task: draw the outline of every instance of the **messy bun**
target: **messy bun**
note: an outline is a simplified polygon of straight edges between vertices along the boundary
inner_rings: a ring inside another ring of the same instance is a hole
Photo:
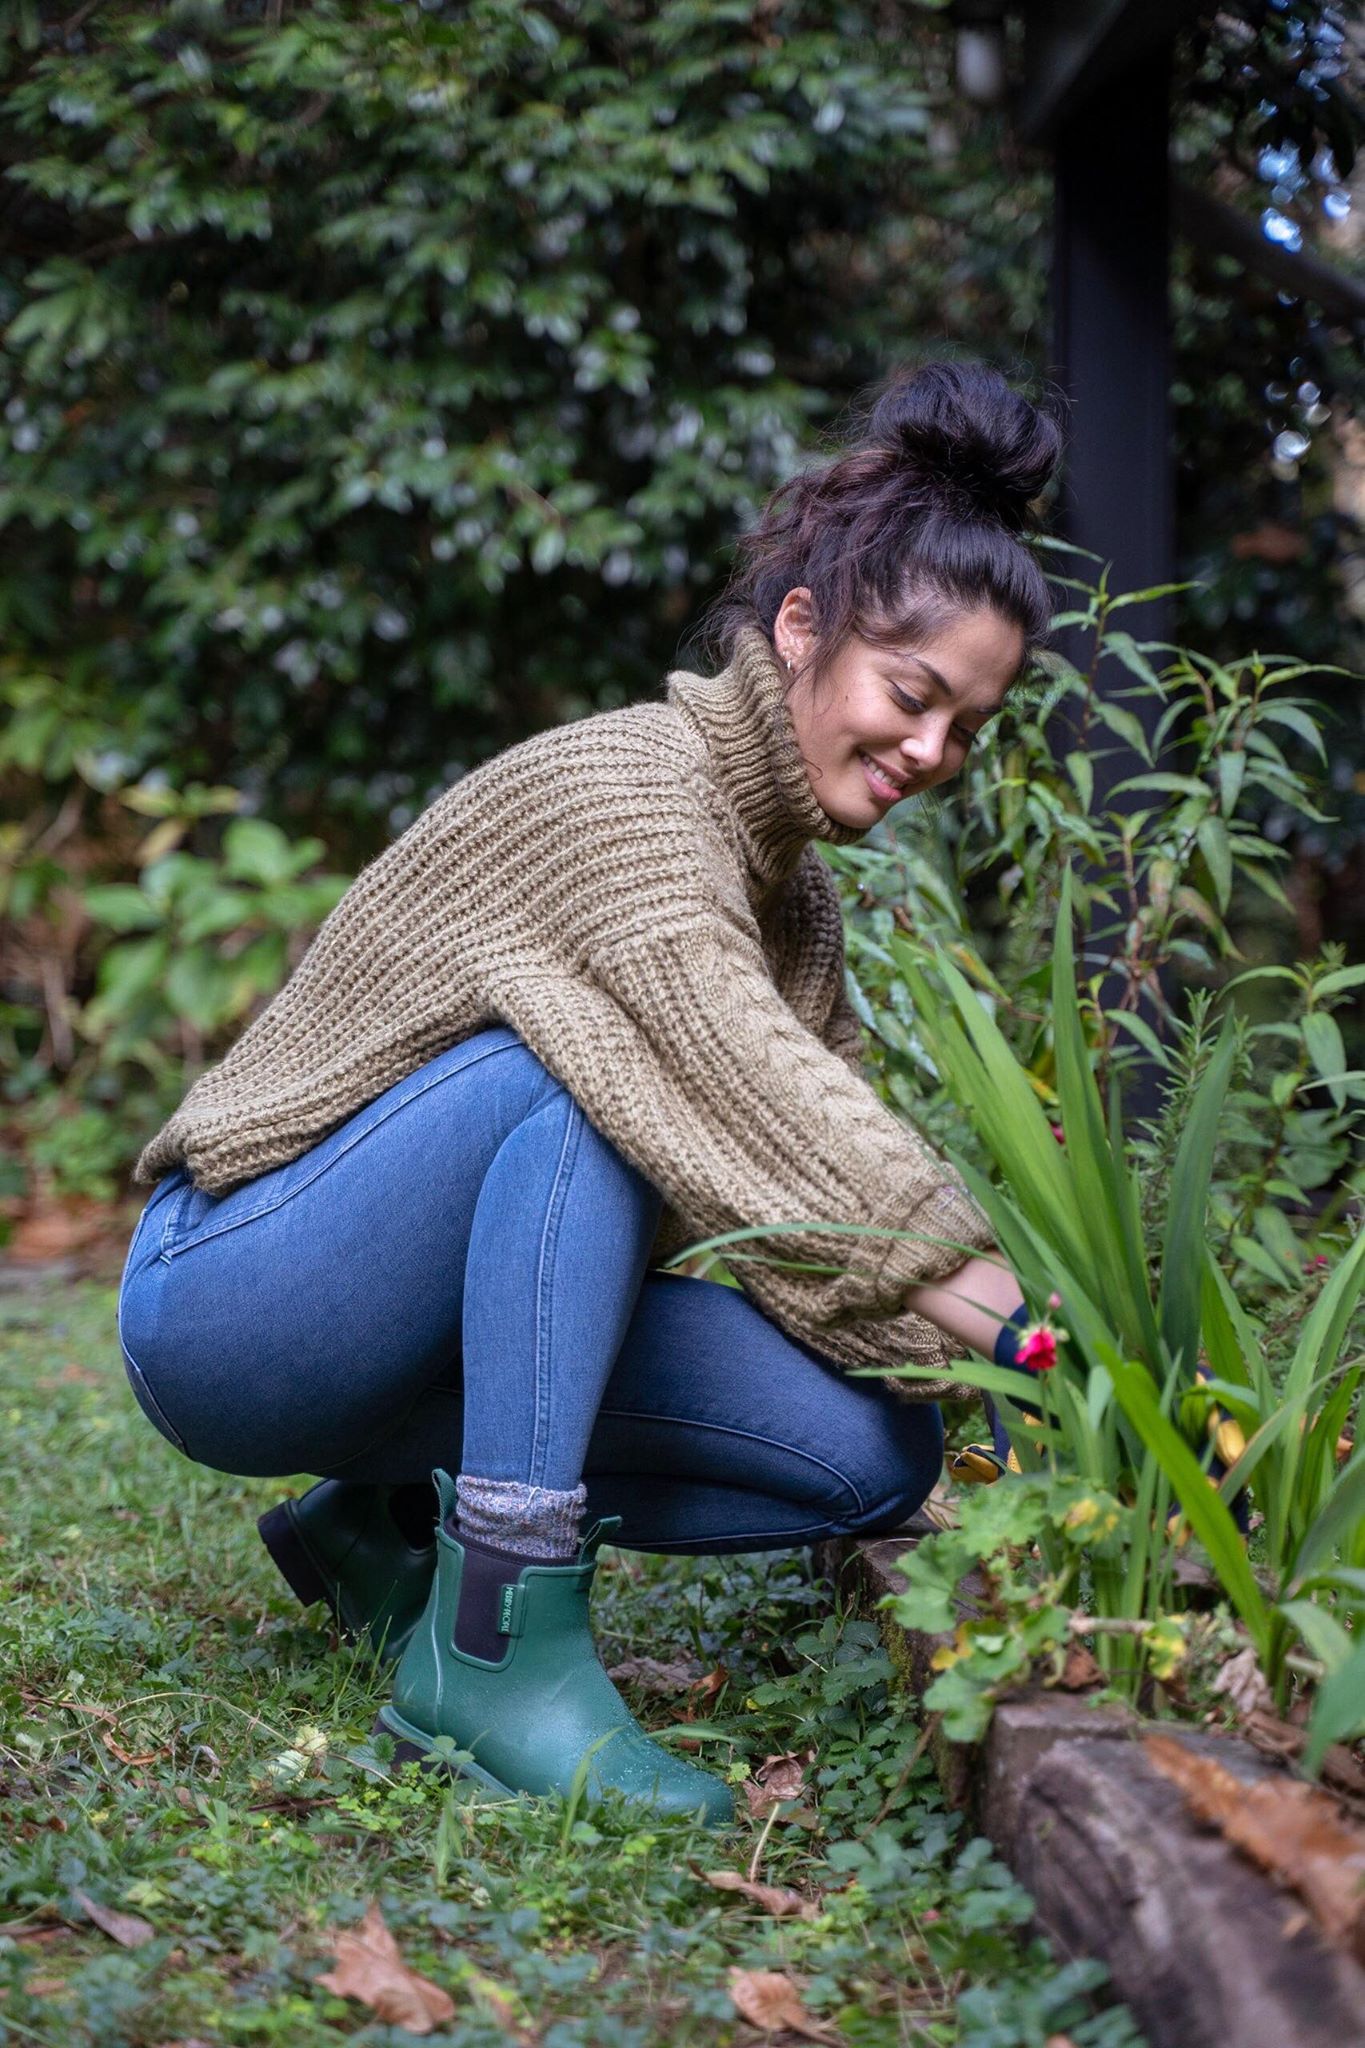
[[[912,374],[899,373],[875,400],[865,432],[871,446],[884,448],[946,513],[964,519],[994,519],[1015,535],[1025,530],[1029,507],[1050,480],[1060,452],[1060,434],[1055,421],[1011,388],[999,373],[976,364],[937,363]]]
[[[1015,390],[999,371],[978,361],[959,359],[895,372],[853,411],[853,432],[831,462],[800,472],[772,494],[755,526],[739,540],[731,582],[702,625],[702,641],[722,663],[729,660],[740,628],[758,623],[771,638],[781,601],[792,588],[809,587],[817,649],[808,674],[817,683],[849,637],[904,646],[932,637],[958,612],[991,607],[1024,632],[1022,669],[1046,638],[1053,604],[1041,567],[1024,539],[1033,506],[1058,467],[1063,441],[1056,417]]]

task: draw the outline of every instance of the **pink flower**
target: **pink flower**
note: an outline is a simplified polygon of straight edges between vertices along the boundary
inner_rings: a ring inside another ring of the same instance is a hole
[[[1059,1145],[1065,1145],[1065,1135],[1062,1126],[1058,1124],[1052,1123],[1049,1127],[1054,1137]]]
[[[1055,1310],[1061,1307],[1061,1299],[1060,1294],[1055,1291],[1049,1295],[1047,1306],[1050,1311]]]
[[[1018,1363],[1028,1366],[1031,1371],[1038,1372],[1052,1369],[1057,1364],[1057,1350],[1056,1331],[1044,1324],[1034,1326],[1026,1330],[1019,1346],[1016,1357]]]

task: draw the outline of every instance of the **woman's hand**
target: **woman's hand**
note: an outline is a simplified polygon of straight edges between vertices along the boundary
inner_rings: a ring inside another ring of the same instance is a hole
[[[905,1297],[905,1307],[937,1326],[950,1339],[973,1350],[988,1360],[992,1359],[1001,1325],[1013,1315],[1023,1302],[1023,1291],[1013,1272],[998,1253],[976,1255],[952,1273],[914,1287]]]

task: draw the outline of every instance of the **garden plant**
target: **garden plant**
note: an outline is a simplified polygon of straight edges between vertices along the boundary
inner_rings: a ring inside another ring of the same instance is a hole
[[[1304,1756],[1316,1768],[1328,1744],[1365,1733],[1365,1448],[1354,1447],[1365,1275],[1356,1142],[1365,1071],[1350,1063],[1340,1017],[1365,978],[1334,949],[1307,963],[1255,955],[1288,903],[1277,873],[1287,856],[1271,830],[1283,813],[1318,816],[1312,766],[1324,753],[1320,723],[1296,688],[1306,664],[1257,654],[1233,664],[1132,637],[1123,614],[1151,592],[1114,593],[1073,578],[1092,656],[1083,669],[1053,654],[964,775],[965,791],[918,830],[832,854],[848,889],[850,985],[885,1096],[933,1126],[955,1156],[1023,1286],[1033,1321],[1022,1350],[1030,1378],[1002,1365],[963,1363],[960,1376],[999,1404],[1012,1452],[1009,1481],[958,1496],[954,1521],[903,1559],[909,1585],[890,1607],[907,1626],[953,1633],[926,1701],[953,1737],[978,1738],[1002,1689],[1035,1674],[1059,1679],[1082,1641],[1109,1687],[1147,1706],[1206,1710],[1220,1663],[1249,1647],[1278,1715],[1312,1713]],[[1153,764],[1093,806],[1095,768],[1107,732],[1138,748]],[[1158,1104],[1150,1118],[1125,1117],[1123,1086],[1139,1060],[1157,1068]],[[984,1567],[987,1598],[979,1614],[961,1619],[959,1581]],[[704,1247],[710,1258],[750,1257],[738,1232]],[[1123,689],[1099,691],[1105,665],[1125,671]],[[1157,719],[1139,722],[1133,700],[1157,697]]]
[[[961,1524],[913,1553],[897,1618],[934,1630],[955,1626],[954,1593],[968,1566],[988,1568],[989,1612],[960,1626],[928,1698],[953,1734],[978,1736],[999,1689],[1040,1660],[1058,1676],[1068,1645],[1086,1639],[1104,1676],[1127,1697],[1188,1702],[1190,1645],[1211,1645],[1203,1578],[1180,1570],[1191,1531],[1281,1713],[1314,1701],[1306,1760],[1365,1729],[1365,1674],[1358,1631],[1365,1594],[1365,1451],[1353,1447],[1365,1266],[1353,1138],[1365,1087],[1334,1015],[1365,979],[1333,953],[1313,963],[1245,962],[1229,913],[1255,892],[1288,909],[1275,872],[1284,852],[1264,826],[1277,808],[1315,815],[1313,787],[1280,747],[1322,755],[1319,727],[1293,689],[1305,666],[1258,656],[1236,665],[1132,640],[1102,582],[1073,616],[1092,635],[1089,665],[1055,662],[1050,685],[1015,718],[936,845],[912,857],[900,910],[853,913],[853,952],[888,1093],[932,1085],[956,1114],[967,1174],[1034,1311],[1026,1404],[1017,1372],[967,1365],[963,1376],[1002,1404],[1019,1478],[964,1501]],[[1148,751],[1132,708],[1094,688],[1105,661],[1133,672],[1127,695],[1160,697],[1155,742],[1179,734],[1178,762],[1133,776],[1128,811],[1091,809],[1094,731],[1108,726]],[[1120,1084],[1136,1053],[1159,1066],[1159,1112],[1126,1129]],[[991,869],[1006,922],[970,931],[964,886]],[[838,856],[867,898],[886,883],[887,852]],[[1077,747],[1054,759],[1043,727],[1064,708],[1074,715]],[[1246,1015],[1237,993],[1290,996],[1275,1014]],[[1082,972],[1071,937],[1081,908],[1090,918]],[[1174,962],[1184,971],[1175,1009],[1165,994]]]

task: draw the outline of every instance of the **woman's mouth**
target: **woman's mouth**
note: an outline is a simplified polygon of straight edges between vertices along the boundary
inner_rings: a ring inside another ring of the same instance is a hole
[[[872,757],[859,750],[859,758],[868,785],[878,800],[887,803],[896,801],[906,793],[907,781],[896,779]]]

